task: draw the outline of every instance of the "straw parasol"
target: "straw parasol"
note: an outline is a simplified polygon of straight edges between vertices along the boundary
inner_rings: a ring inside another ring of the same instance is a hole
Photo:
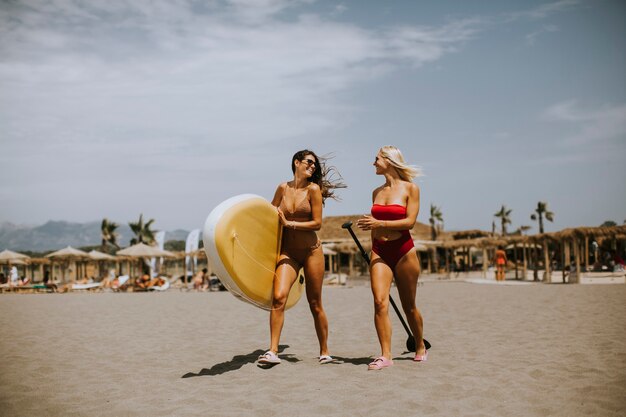
[[[489,232],[477,229],[472,229],[470,230],[456,231],[452,232],[448,232],[448,235],[452,236],[453,240],[468,239],[472,239],[491,236],[491,233]]]
[[[150,258],[156,257],[175,258],[177,255],[169,251],[163,250],[155,246],[150,246],[143,243],[139,243],[137,244],[121,250],[116,253],[119,256],[125,257],[129,259],[144,260]],[[130,260],[129,262],[129,274],[130,272]]]
[[[70,246],[67,246],[66,248],[53,252],[45,256],[54,262],[58,260],[62,262],[62,269],[63,281],[65,278],[65,271],[67,267],[67,262],[74,262],[75,266],[75,278],[78,278],[78,266],[77,262],[80,261],[89,259],[88,253]]]
[[[138,258],[166,257],[175,257],[176,255],[169,251],[163,250],[155,246],[150,246],[143,243],[139,243],[137,244],[121,250],[116,253],[117,255]]]
[[[72,260],[81,259],[86,259],[90,257],[88,253],[78,249],[68,246],[66,248],[53,252],[45,256],[46,258],[57,259],[74,259]]]
[[[91,250],[88,254],[91,261],[94,261],[97,265],[98,271],[98,275],[102,276],[102,264],[108,262],[115,262],[118,260],[114,256],[95,250]]]
[[[24,254],[23,254],[6,249],[0,253],[0,263],[19,264],[25,264],[30,257]]]
[[[94,260],[95,261],[114,261],[116,258],[114,256],[95,250],[93,250],[88,253],[90,259]]]

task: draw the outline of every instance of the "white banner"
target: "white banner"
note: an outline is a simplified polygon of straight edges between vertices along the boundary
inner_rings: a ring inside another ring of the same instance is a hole
[[[193,270],[197,269],[197,256],[190,256],[190,254],[198,250],[199,246],[200,233],[200,229],[193,229],[189,234],[186,240],[185,253],[186,253],[185,260],[186,276],[192,276],[192,267],[191,262],[193,258]]]
[[[160,271],[163,262],[163,258],[159,258],[159,263],[157,268],[157,258],[151,258],[151,262],[150,264],[151,268],[151,272],[152,277],[157,276]],[[162,250],[164,249],[165,231],[160,231],[155,234],[155,242],[157,247]]]

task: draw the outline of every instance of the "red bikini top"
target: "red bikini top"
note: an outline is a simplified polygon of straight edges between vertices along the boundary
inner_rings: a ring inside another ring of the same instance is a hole
[[[406,218],[407,212],[406,207],[397,204],[385,205],[373,204],[371,209],[371,213],[374,218],[378,220],[398,220]]]

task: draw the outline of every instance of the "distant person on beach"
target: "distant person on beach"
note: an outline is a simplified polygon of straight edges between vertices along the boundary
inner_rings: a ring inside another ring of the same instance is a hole
[[[135,289],[140,291],[142,290],[146,290],[150,287],[151,282],[150,278],[148,274],[143,274],[142,276],[135,281]]]
[[[102,288],[116,290],[125,290],[127,287],[127,279],[123,280],[123,283],[121,277],[119,276],[115,277],[115,275],[112,279],[110,278],[105,278],[102,283]]]
[[[456,259],[454,258],[453,258],[450,264],[451,273],[455,273],[455,277],[458,277],[460,270],[460,268]]]
[[[54,292],[57,292],[58,288],[56,284],[50,281],[50,272],[47,268],[44,272],[43,283],[46,287],[46,288],[50,289]]]
[[[291,288],[296,280],[300,269],[304,267],[307,300],[313,317],[319,345],[319,363],[326,363],[332,361],[327,345],[328,333],[328,320],[322,305],[322,288],[325,264],[321,243],[316,233],[322,226],[322,209],[325,199],[334,196],[333,189],[344,185],[331,183],[328,176],[329,170],[315,153],[309,150],[302,150],[293,155],[291,165],[293,180],[279,184],[271,204],[277,208],[280,221],[283,227],[281,251],[274,277],[272,308],[270,312],[270,349],[258,358],[260,364],[277,364],[281,361],[278,355],[279,340],[283,326],[286,302]]]
[[[203,291],[207,291],[209,289],[210,285],[210,279],[207,268],[203,268],[202,271],[202,286],[201,288]]]
[[[148,287],[149,288],[159,288],[164,286],[167,282],[166,278],[164,277],[158,276],[150,280]]]
[[[415,301],[418,278],[420,273],[420,264],[410,231],[415,224],[419,210],[420,200],[420,192],[418,186],[411,181],[420,174],[416,167],[406,164],[400,150],[392,146],[385,146],[377,153],[374,163],[376,174],[384,176],[386,182],[374,190],[372,196],[373,204],[370,215],[366,215],[357,221],[357,225],[361,230],[371,230],[372,250],[370,268],[371,286],[374,299],[375,315],[374,321],[381,349],[381,355],[368,365],[369,370],[379,370],[393,365],[391,346],[392,327],[388,313],[390,289],[394,277],[404,312],[416,342],[416,352],[414,360],[418,362],[427,361],[427,353],[423,338],[423,320]]]
[[[17,286],[19,283],[19,278],[18,271],[16,267],[17,266],[12,266],[9,273],[9,284],[12,286]]]
[[[76,281],[77,284],[89,284],[94,282],[93,278],[90,278],[86,276],[84,278]]]
[[[203,269],[205,270],[197,271],[193,278],[193,286],[194,290],[203,290],[204,276],[206,269],[207,268]]]
[[[209,287],[209,291],[224,291],[228,290],[226,288],[215,274],[216,273],[211,273],[208,278]]]
[[[498,246],[498,249],[495,251],[494,262],[496,266],[496,281],[505,281],[505,270],[507,262],[507,257],[505,252],[502,246]]]
[[[625,263],[623,259],[617,251],[616,250],[614,257],[614,263],[613,272],[623,272],[625,268]]]

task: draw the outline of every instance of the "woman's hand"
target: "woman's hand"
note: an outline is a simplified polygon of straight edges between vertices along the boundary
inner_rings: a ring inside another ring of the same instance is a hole
[[[279,217],[279,219],[282,225],[284,226],[288,226],[288,221],[285,216],[282,210],[278,207],[277,206],[277,210]]]
[[[363,230],[371,230],[380,228],[384,226],[384,222],[378,220],[374,218],[370,215],[364,215],[361,219],[357,220],[357,227]]]

